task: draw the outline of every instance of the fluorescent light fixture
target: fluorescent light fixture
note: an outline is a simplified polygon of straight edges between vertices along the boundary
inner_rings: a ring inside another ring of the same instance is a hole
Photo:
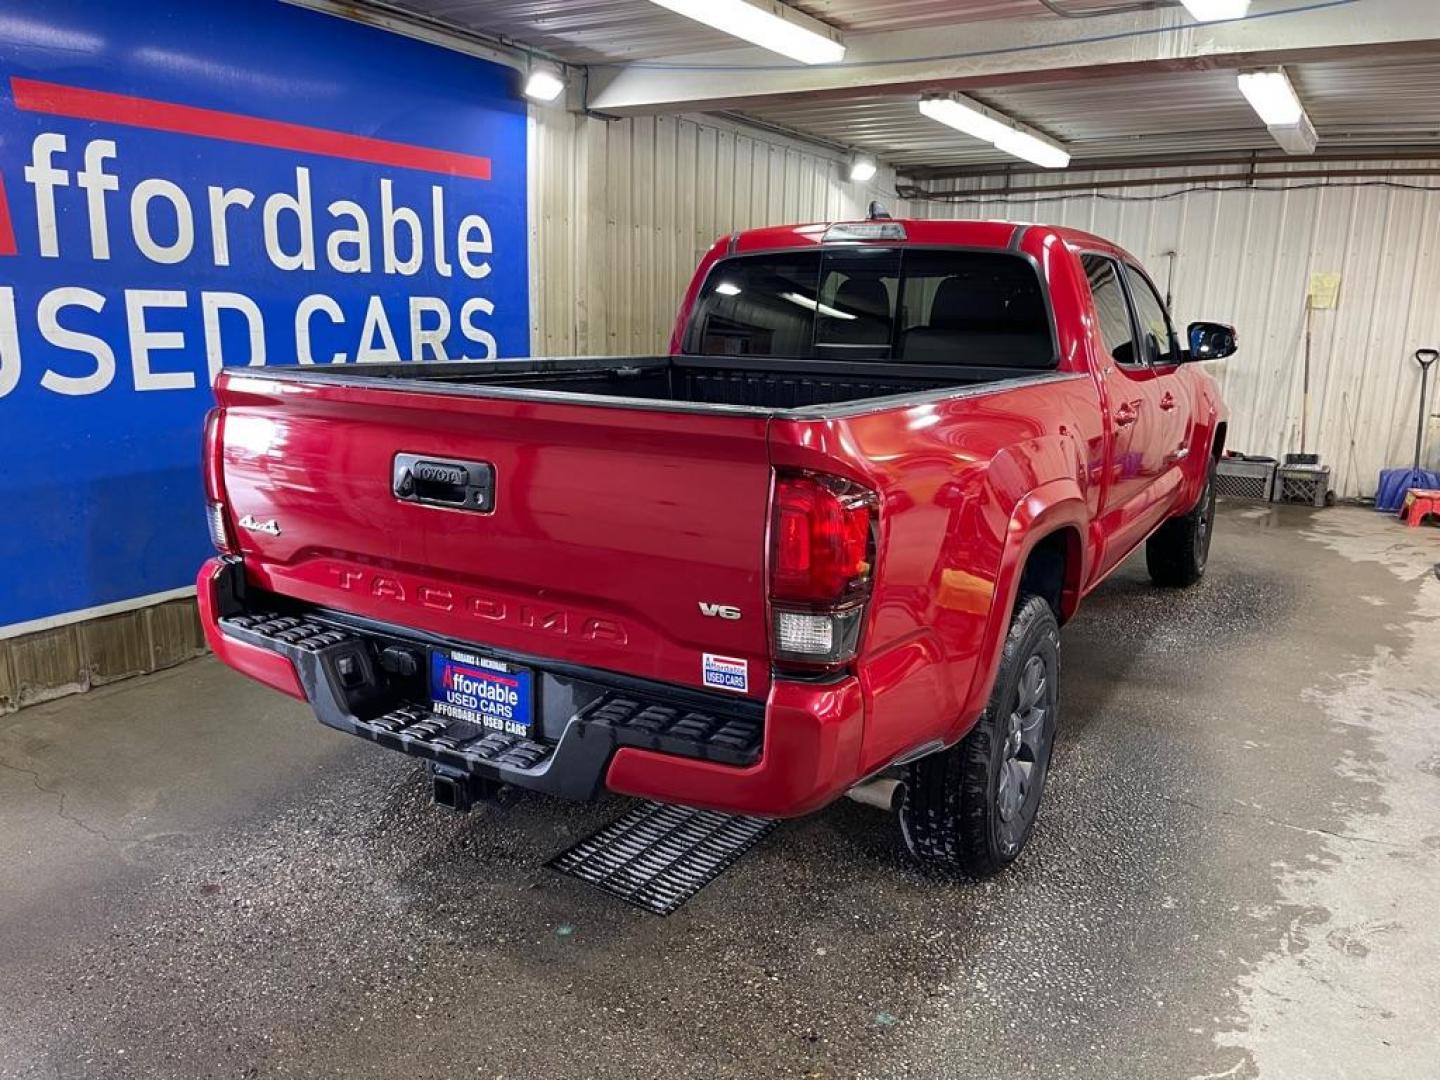
[[[537,101],[550,102],[558,98],[565,88],[565,82],[559,71],[552,67],[546,65],[533,68],[527,78],[524,89],[525,96]]]
[[[1300,155],[1313,153],[1318,143],[1316,131],[1283,68],[1263,71],[1239,73],[1237,77],[1239,88],[1251,106],[1263,122],[1278,145],[1288,153]]]
[[[808,64],[836,63],[844,58],[845,46],[834,28],[774,0],[651,0],[661,7],[794,60]]]
[[[1066,168],[1072,157],[1063,146],[971,100],[955,95],[945,97],[926,98],[919,101],[919,110],[924,115],[982,141],[990,143],[1003,152],[1045,168]]]
[[[1196,21],[1206,22],[1244,18],[1248,12],[1251,0],[1181,0],[1182,4]]]
[[[1071,159],[1070,153],[1058,145],[1026,132],[1018,129],[1011,129],[994,142],[997,149],[1045,168],[1060,169],[1067,167]]]
[[[849,172],[849,178],[851,182],[866,183],[873,179],[877,173],[878,167],[876,160],[866,155],[858,155],[851,161]]]
[[[1278,145],[1289,154],[1298,155],[1306,155],[1314,152],[1318,143],[1318,136],[1308,116],[1303,113],[1299,121],[1292,125],[1269,125],[1268,130]]]
[[[1304,114],[1303,107],[1283,69],[1274,70],[1240,73],[1237,77],[1239,88],[1253,109],[1267,126],[1296,124]]]
[[[742,292],[742,288],[730,282],[719,282],[715,288],[715,292],[722,295],[731,296],[739,295]]]
[[[953,97],[922,99],[919,103],[919,110],[923,115],[983,141],[995,144],[999,138],[1003,138],[1008,126],[991,117],[982,107]]]
[[[819,302],[794,292],[781,292],[780,297],[792,303],[827,317],[844,320],[856,320],[856,316]]]

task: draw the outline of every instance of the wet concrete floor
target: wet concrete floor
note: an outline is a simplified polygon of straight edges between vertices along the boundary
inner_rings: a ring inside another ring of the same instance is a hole
[[[545,869],[544,860],[623,811],[624,800],[576,806],[533,797],[461,818],[429,806],[423,776],[412,762],[316,725],[302,707],[207,660],[0,718],[0,1077],[512,1077],[944,1077],[1415,1078],[1440,1076],[1440,587],[1440,531],[1408,530],[1363,509],[1222,508],[1209,576],[1183,593],[1155,591],[1134,559],[1096,593],[1064,634],[1061,730],[1041,824],[1029,851],[1009,873],[981,884],[934,881],[910,868],[889,819],[848,801],[781,829],[671,918],[649,916]]]

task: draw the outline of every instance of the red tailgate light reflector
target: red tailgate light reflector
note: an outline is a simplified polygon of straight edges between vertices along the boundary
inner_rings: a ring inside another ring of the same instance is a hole
[[[771,585],[775,659],[814,666],[831,667],[853,658],[858,643],[864,607],[870,591],[878,524],[878,500],[874,492],[843,478],[813,473],[783,473],[777,476],[772,519]]]
[[[840,603],[867,590],[874,554],[875,494],[840,478],[811,474],[781,475],[776,483],[772,562],[772,599],[820,604]]]

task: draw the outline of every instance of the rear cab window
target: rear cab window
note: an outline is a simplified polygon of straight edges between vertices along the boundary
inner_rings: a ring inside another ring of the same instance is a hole
[[[1049,302],[1034,264],[1018,253],[996,250],[866,246],[737,256],[720,261],[712,269],[698,297],[684,339],[684,352],[694,355],[859,360],[1052,370],[1058,361]]]

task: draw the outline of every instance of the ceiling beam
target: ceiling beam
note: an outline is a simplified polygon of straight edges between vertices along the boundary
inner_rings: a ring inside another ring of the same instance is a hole
[[[842,65],[803,66],[778,63],[765,50],[745,48],[591,68],[588,107],[606,115],[635,115],[679,111],[743,109],[805,97],[809,100],[881,93],[898,95],[1094,77],[1108,78],[1154,70],[1236,68],[1360,56],[1432,54],[1440,34],[1440,4],[1433,0],[1256,0],[1249,19],[1198,25],[1180,7],[1084,20],[1013,19],[847,36],[847,58]]]
[[[1296,162],[1296,158],[1278,149],[1268,149],[1244,152],[1234,151],[1177,156],[1173,154],[1158,154],[1120,158],[1073,159],[1070,172],[1124,172],[1158,169],[1194,169],[1198,167],[1279,165]],[[1026,177],[1054,177],[1053,171],[1018,162],[965,166],[930,167],[920,166],[901,167],[899,171],[904,177],[918,182],[935,180],[1000,178],[1008,180]],[[1304,158],[1304,162],[1317,164],[1380,161],[1440,161],[1440,145],[1393,144],[1355,149],[1322,149]]]
[[[996,197],[1023,195],[1024,200],[1044,201],[1055,194],[1147,187],[1173,186],[1182,188],[1221,184],[1252,187],[1269,182],[1284,182],[1316,180],[1361,179],[1382,183],[1405,177],[1432,177],[1440,175],[1440,165],[1398,167],[1388,166],[1373,168],[1338,168],[1272,169],[1264,171],[1201,173],[1190,171],[1176,175],[1102,180],[1092,179],[1052,183],[1020,184],[1009,182],[996,186],[957,190],[937,190],[924,186],[912,186],[899,182],[896,189],[902,198],[955,203],[985,202]]]

